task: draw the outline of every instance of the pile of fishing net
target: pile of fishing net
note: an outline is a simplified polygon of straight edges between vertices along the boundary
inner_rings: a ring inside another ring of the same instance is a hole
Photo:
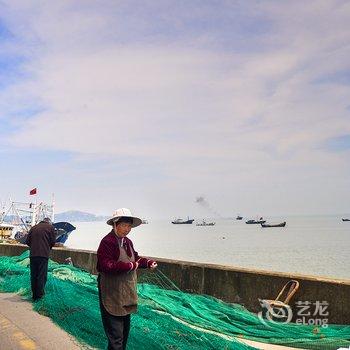
[[[128,343],[128,349],[165,349],[169,350],[210,349],[256,349],[237,340],[243,338],[273,344],[277,344],[308,349],[333,349],[350,346],[350,326],[330,325],[326,328],[310,326],[269,322],[263,323],[257,316],[239,305],[226,303],[212,297],[181,292],[159,269],[152,273],[143,274],[139,280],[138,288],[139,302],[138,312],[132,316],[132,326]],[[106,349],[106,339],[101,322],[96,277],[70,265],[62,265],[49,260],[49,270],[45,297],[33,305],[35,310],[49,317],[58,325],[73,336],[82,344],[88,348]],[[31,295],[28,251],[15,257],[0,257],[0,291],[17,293],[30,300]]]

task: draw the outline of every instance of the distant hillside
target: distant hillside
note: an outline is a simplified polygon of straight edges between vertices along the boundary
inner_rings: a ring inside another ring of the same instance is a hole
[[[94,214],[89,213],[80,211],[72,210],[73,211],[68,211],[61,213],[56,214],[55,217],[55,222],[63,221],[74,222],[87,222],[100,221],[104,221],[108,219],[108,217],[106,216],[97,216]]]

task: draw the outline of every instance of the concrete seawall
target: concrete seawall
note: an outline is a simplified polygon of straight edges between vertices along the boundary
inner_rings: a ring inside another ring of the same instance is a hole
[[[210,295],[228,302],[232,302],[241,304],[251,311],[256,312],[262,311],[258,299],[274,299],[285,283],[291,279],[299,280],[300,286],[291,304],[295,316],[298,311],[295,301],[310,302],[308,312],[314,313],[317,302],[325,302],[329,305],[322,312],[322,319],[327,319],[328,323],[341,324],[350,324],[350,280],[343,280],[291,274],[239,268],[210,264],[204,264],[155,258],[158,262],[159,269],[182,290],[187,292]],[[74,265],[92,273],[96,274],[96,252],[70,249],[54,248],[51,254],[51,259],[62,264],[67,257],[71,257]],[[0,255],[12,256],[20,254],[28,248],[22,245],[0,244]],[[314,319],[320,318],[321,314],[315,314]]]

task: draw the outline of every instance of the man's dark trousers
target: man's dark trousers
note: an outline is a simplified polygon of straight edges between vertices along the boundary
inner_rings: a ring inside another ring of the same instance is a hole
[[[30,261],[31,283],[32,293],[33,299],[34,301],[40,299],[44,294],[44,290],[47,279],[48,265],[48,258],[42,257],[30,257]]]

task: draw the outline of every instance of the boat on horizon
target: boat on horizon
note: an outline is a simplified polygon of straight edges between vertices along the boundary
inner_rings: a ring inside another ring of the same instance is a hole
[[[251,219],[247,221],[246,220],[246,224],[265,224],[266,222],[267,221],[262,218],[264,217],[260,217],[260,219],[258,220]]]
[[[196,226],[213,226],[217,223],[213,222],[206,222],[203,218],[203,221],[196,224]]]
[[[194,219],[189,219],[189,216],[187,220],[184,220],[180,218],[178,218],[173,221],[172,220],[172,224],[192,224],[194,221]]]
[[[244,218],[242,216],[238,215],[236,218],[236,220],[242,220]]]
[[[342,218],[343,223],[344,222],[346,222],[350,221],[350,219],[346,218]]]
[[[261,227],[263,228],[278,227],[284,227],[286,226],[286,222],[281,222],[283,223],[275,224],[269,224],[261,223]]]

